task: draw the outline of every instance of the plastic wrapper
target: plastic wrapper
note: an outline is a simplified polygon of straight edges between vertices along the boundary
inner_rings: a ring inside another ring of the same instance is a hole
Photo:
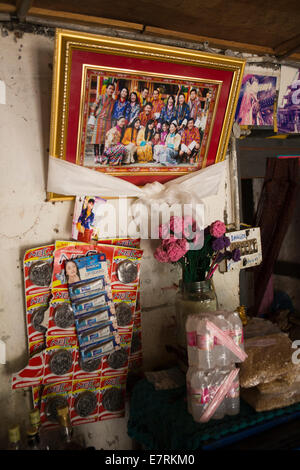
[[[241,397],[249,404],[258,412],[266,411],[274,409],[281,408],[300,402],[300,383],[297,383],[287,388],[283,393],[266,393],[262,394],[257,387],[246,389],[241,389]]]
[[[221,419],[227,414],[234,414],[230,411],[235,407],[237,413],[239,410],[239,388],[238,375],[239,371],[237,368],[229,369],[215,369],[206,371],[190,367],[186,376],[187,386],[188,411],[192,414],[194,421],[203,423],[207,422],[211,419]]]
[[[261,383],[269,383],[281,377],[286,373],[287,367],[290,367],[293,350],[291,341],[287,335],[283,333],[278,334],[274,334],[261,337],[254,337],[245,341],[245,350],[248,356],[246,360],[240,365],[240,383],[241,387],[246,388],[254,387]]]
[[[244,328],[244,338],[246,339],[254,337],[270,335],[270,334],[274,334],[281,333],[281,331],[278,326],[273,323],[270,321],[265,319],[254,317],[249,319],[249,320]]]
[[[261,383],[256,386],[259,392],[263,394],[282,393],[289,390],[292,385],[300,382],[300,370],[299,365],[297,365],[290,363],[287,367],[285,371],[284,375],[273,381],[266,383]]]

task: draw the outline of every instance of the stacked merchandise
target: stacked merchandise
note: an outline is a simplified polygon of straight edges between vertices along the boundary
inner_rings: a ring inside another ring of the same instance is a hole
[[[139,248],[139,240],[118,239],[116,240],[102,240],[97,244],[58,241],[53,245],[28,250],[24,257],[24,267],[29,360],[28,366],[13,377],[13,389],[32,387],[34,407],[39,409],[42,423],[47,427],[57,426],[57,409],[61,406],[68,406],[72,425],[124,416],[125,391],[129,365],[134,368],[132,345],[134,322],[140,315],[138,295],[142,252]]]
[[[213,419],[220,419],[227,415],[234,415],[239,413],[239,383],[237,363],[244,361],[246,357],[243,346],[243,327],[238,312],[219,311],[188,315],[186,323],[187,344],[189,368],[186,376],[188,412],[192,414],[194,421],[203,423]]]
[[[248,357],[240,366],[240,374],[241,396],[247,402],[257,411],[266,411],[291,405],[300,401],[300,366],[292,362],[293,352],[292,343],[287,334],[280,332],[277,327],[270,322],[262,319],[252,319],[245,328],[247,335],[245,342],[245,347]]]

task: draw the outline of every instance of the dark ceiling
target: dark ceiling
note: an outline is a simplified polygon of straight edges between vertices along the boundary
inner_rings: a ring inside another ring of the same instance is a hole
[[[149,34],[199,42],[208,42],[210,46],[225,49],[233,49],[261,54],[268,54],[275,55],[279,58],[288,57],[294,60],[300,60],[300,0],[294,0],[171,0],[127,0],[102,1],[96,0],[64,0],[64,2],[52,0],[5,0],[0,3],[0,12],[7,13],[18,17],[22,21],[32,18],[78,24],[119,27],[138,31],[142,34]]]

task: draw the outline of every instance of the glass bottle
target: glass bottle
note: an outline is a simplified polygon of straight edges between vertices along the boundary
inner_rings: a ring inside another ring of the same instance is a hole
[[[31,428],[27,429],[27,450],[41,450],[40,445],[39,433],[36,427],[29,427]]]
[[[21,443],[20,426],[18,425],[15,426],[10,428],[8,432],[9,446],[9,450],[21,450],[22,448]]]
[[[84,450],[84,445],[78,438],[74,438],[73,433],[73,428],[70,420],[68,406],[58,407],[57,412],[58,419],[60,426],[60,434],[62,441],[59,447],[59,450]]]
[[[186,336],[186,322],[188,314],[200,314],[204,312],[213,312],[217,310],[217,300],[211,279],[192,283],[181,283],[175,301],[176,323],[176,332],[177,344],[182,348],[186,349],[187,345]]]
[[[52,447],[54,447],[51,443],[53,439],[54,436],[52,436],[50,431],[45,431],[45,430],[41,424],[39,408],[36,408],[30,411],[29,417],[31,426],[37,430],[41,450],[51,450]]]

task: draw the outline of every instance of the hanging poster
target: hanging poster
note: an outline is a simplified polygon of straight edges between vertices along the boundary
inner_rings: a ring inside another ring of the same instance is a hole
[[[279,133],[300,133],[300,69],[286,66],[281,66],[281,81],[278,100],[277,123]]]
[[[277,74],[272,71],[268,72],[261,69],[246,67],[242,82],[239,98],[236,111],[235,120],[240,126],[266,127],[273,128],[274,122],[274,106],[276,98],[276,90],[278,82]]]

